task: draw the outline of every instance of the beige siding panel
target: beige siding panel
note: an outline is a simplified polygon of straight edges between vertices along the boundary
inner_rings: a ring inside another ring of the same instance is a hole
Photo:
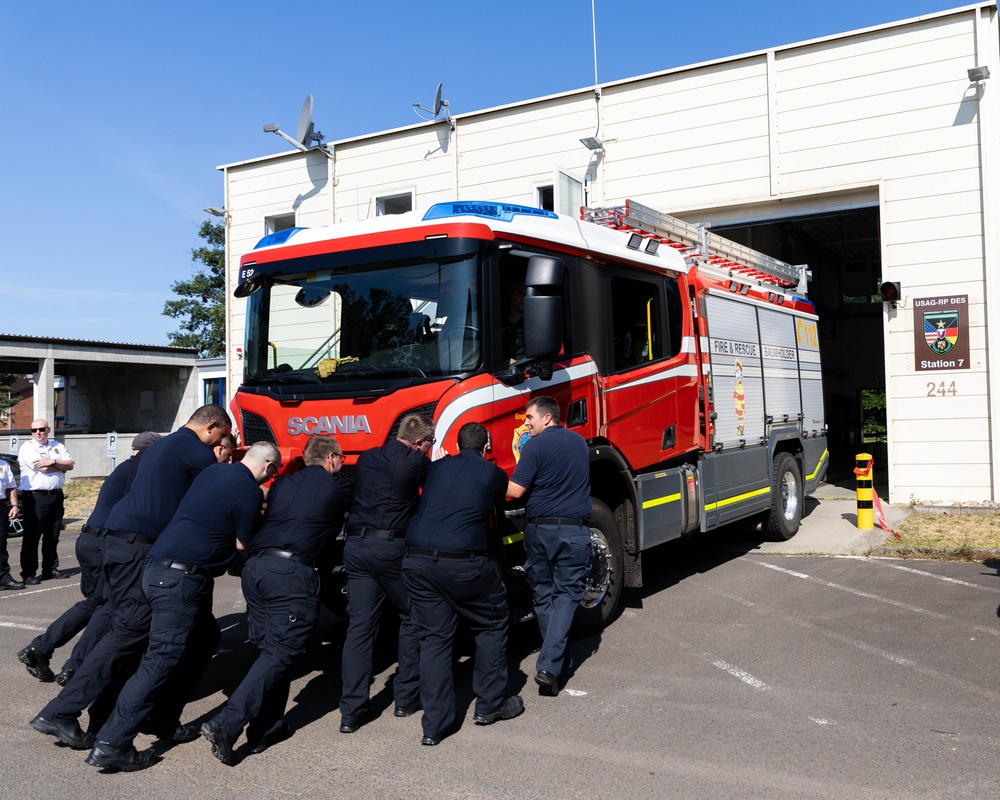
[[[910,242],[886,243],[884,264],[890,267],[904,265],[908,267],[921,264],[945,264],[952,261],[982,259],[982,239],[978,236],[952,237],[947,239],[929,240],[917,243]],[[962,276],[961,280],[973,280],[973,275]]]
[[[798,112],[794,127],[789,116],[780,113],[778,123],[781,136],[781,153],[790,153],[852,142],[867,143],[895,137],[906,137],[900,144],[901,152],[926,152],[928,148],[954,147],[977,142],[978,132],[974,123],[978,106],[974,98],[965,97],[952,90],[948,98],[934,98],[940,101],[917,108],[902,102],[882,106],[864,99],[840,110],[841,114],[820,118],[812,112]],[[915,140],[923,140],[923,148],[913,146]]]
[[[780,88],[786,90],[837,82],[864,75],[881,76],[883,80],[890,80],[895,73],[908,67],[950,59],[961,53],[973,53],[973,15],[966,13],[954,17],[940,18],[911,25],[778,52],[777,57],[780,74]]]
[[[845,169],[886,179],[903,174],[913,174],[906,166],[915,166],[925,172],[942,172],[947,170],[946,163],[950,160],[960,168],[966,168],[977,161],[977,150],[967,139],[939,131],[940,135],[928,134],[910,134],[850,140],[820,148],[782,152],[780,156],[782,180],[800,173],[817,172],[829,169]],[[940,166],[934,167],[938,158]]]
[[[855,77],[836,76],[835,80],[792,88],[784,84],[788,74],[780,61],[776,80],[780,101],[780,112],[788,118],[790,126],[799,116],[808,115],[824,119],[843,115],[842,109],[851,108],[859,104],[871,103],[893,107],[904,103],[913,108],[921,108],[920,93],[949,91],[951,102],[960,101],[969,88],[965,71],[970,63],[970,53],[962,52],[938,61],[884,71]]]
[[[967,182],[967,175],[956,180],[954,175],[944,174],[936,192],[931,182],[925,182],[925,189],[931,194],[898,199],[885,204],[883,218],[889,217],[892,221],[886,225],[887,229],[897,220],[903,223],[909,222],[913,223],[930,220],[947,220],[956,215],[977,215],[981,223],[982,199],[980,192],[974,188],[961,187],[957,184]]]
[[[940,460],[928,464],[925,452],[923,461],[912,463],[897,463],[894,468],[893,479],[896,484],[905,486],[905,496],[900,498],[900,503],[912,499],[917,502],[929,502],[944,501],[948,503],[968,503],[981,502],[990,499],[990,470],[987,464],[974,465],[948,463],[945,469]]]
[[[732,91],[730,87],[739,87],[739,92],[731,93],[730,98],[746,90],[749,82],[766,78],[766,58],[762,55],[755,55],[728,62],[693,68],[683,72],[653,77],[606,88],[604,92],[605,102],[611,107],[632,103],[660,102],[664,98],[668,98],[671,105],[692,108],[696,108],[703,104],[706,91],[720,95]]]
[[[980,200],[981,183],[979,169],[973,166],[963,169],[956,169],[936,174],[931,181],[924,175],[901,176],[893,179],[884,195],[883,213],[896,214],[906,214],[907,210],[904,204],[928,198],[932,202],[946,196],[950,197],[963,192]]]

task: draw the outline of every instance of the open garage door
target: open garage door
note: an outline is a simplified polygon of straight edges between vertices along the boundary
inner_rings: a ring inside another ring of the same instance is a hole
[[[856,454],[866,451],[875,455],[878,484],[888,484],[887,427],[885,416],[885,382],[884,309],[878,291],[881,272],[880,223],[878,205],[770,219],[748,223],[713,223],[712,230],[791,264],[808,264],[814,274],[808,292],[819,313],[826,413],[829,426],[828,444],[831,458],[828,480],[850,479]]]

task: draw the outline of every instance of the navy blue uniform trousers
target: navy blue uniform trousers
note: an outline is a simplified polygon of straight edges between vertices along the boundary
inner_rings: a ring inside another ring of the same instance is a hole
[[[368,704],[372,670],[372,653],[381,609],[387,596],[399,612],[398,665],[394,685],[394,698],[397,706],[412,706],[419,697],[418,635],[410,616],[409,597],[400,574],[405,547],[403,539],[389,540],[350,534],[345,543],[343,561],[348,577],[347,583],[349,623],[344,645],[342,668],[343,687],[340,702],[340,711],[344,721],[354,722]]]
[[[107,603],[107,592],[103,571],[101,530],[97,528],[97,533],[84,531],[78,535],[75,546],[76,557],[81,568],[81,591],[85,598],[77,602],[52,623],[46,630],[32,641],[31,645],[40,652],[49,655],[67,643],[80,631],[87,628],[83,636],[74,648],[70,657],[63,666],[63,670],[77,670],[86,654],[107,630],[110,624],[110,615],[106,614],[95,616],[96,612]]]
[[[590,552],[590,532],[588,526],[572,525],[555,525],[528,523],[525,533],[526,567],[531,582],[534,608],[543,642],[536,663],[536,670],[548,672],[558,677],[562,676],[570,629],[579,603],[583,597]]]
[[[476,696],[475,714],[488,714],[499,710],[505,698],[508,680],[506,650],[509,615],[506,591],[493,560],[486,555],[453,560],[409,553],[404,559],[402,573],[411,601],[411,613],[419,634],[420,646],[420,698],[423,709],[422,726],[424,735],[435,737],[443,735],[455,723],[456,709],[452,664],[453,641],[458,618],[463,618],[474,635],[476,646],[473,670],[473,690]]]
[[[221,632],[212,612],[213,578],[201,573],[188,573],[165,566],[149,565],[143,571],[142,588],[147,598],[150,611],[149,642],[138,668],[122,689],[113,712],[96,736],[98,740],[120,748],[131,744],[157,699],[157,714],[166,723],[156,728],[166,727],[168,720],[179,720],[180,712],[208,665],[221,637]]]
[[[142,590],[141,577],[149,545],[135,541],[134,534],[127,534],[131,541],[106,534],[102,537],[104,574],[107,584],[110,624],[107,632],[87,654],[74,677],[39,714],[47,719],[76,719],[88,707],[106,693],[115,694],[122,665],[131,664],[142,654],[148,636],[150,616],[149,604]],[[91,722],[93,727],[95,711],[91,709]]]
[[[309,636],[314,629],[320,613],[320,582],[317,572],[309,565],[276,556],[264,554],[250,557],[242,570],[242,586],[248,609],[249,638],[261,651],[259,656],[224,708],[213,720],[235,739],[247,725],[247,741],[255,742],[277,731],[282,722],[290,690],[290,671],[295,657],[304,650]]]

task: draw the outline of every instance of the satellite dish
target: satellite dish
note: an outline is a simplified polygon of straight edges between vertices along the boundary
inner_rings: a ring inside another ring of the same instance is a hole
[[[437,86],[433,107],[433,116],[436,118],[440,112],[442,104],[442,90],[443,84],[439,83]]]
[[[313,105],[313,97],[310,93],[306,97],[301,109],[298,122],[296,138],[300,143],[309,148],[314,140],[314,126],[312,121]]]

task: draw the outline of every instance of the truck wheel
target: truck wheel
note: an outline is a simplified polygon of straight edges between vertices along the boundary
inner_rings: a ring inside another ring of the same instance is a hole
[[[800,524],[804,499],[801,471],[796,459],[788,453],[780,453],[775,456],[773,463],[773,477],[770,512],[765,523],[765,529],[768,535],[774,539],[783,541],[791,539],[798,531]]]
[[[579,637],[598,632],[610,623],[617,614],[621,599],[624,575],[621,539],[613,514],[601,500],[593,499],[590,525],[591,539],[591,556],[584,597],[575,615],[573,633]]]

